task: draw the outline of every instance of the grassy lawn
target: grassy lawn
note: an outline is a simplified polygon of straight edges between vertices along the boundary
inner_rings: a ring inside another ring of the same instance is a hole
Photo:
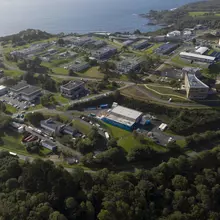
[[[2,133],[0,133],[0,136],[4,143],[3,145],[0,145],[0,149],[2,149],[14,152],[19,154],[28,155],[28,153],[25,148],[21,143],[22,136],[19,134],[11,130],[7,130],[6,132]]]
[[[27,110],[30,111],[38,110],[44,108],[46,108],[40,104],[39,104],[34,107],[31,107]]]
[[[180,140],[177,140],[176,143],[178,145],[182,148],[186,147],[186,140],[184,139]]]
[[[17,109],[12,106],[8,104],[6,104],[6,113],[9,114],[13,114],[17,112]]]
[[[172,102],[192,102],[186,98],[184,94],[178,93],[179,92],[172,90],[174,89],[170,89],[166,87],[160,87],[149,85],[145,85],[145,89],[146,89],[152,93],[156,97],[161,98],[159,99],[167,100],[171,98],[172,98]]]
[[[142,146],[146,146],[146,144],[139,143],[141,142],[133,136],[132,132],[127,131],[114,126],[110,125],[106,123],[104,123],[106,127],[109,132],[114,138],[118,139],[118,145],[125,149],[128,153],[133,147]],[[157,151],[165,151],[167,150],[163,147],[156,144],[152,141],[151,140],[146,138],[147,139],[145,139],[148,145],[153,149]]]
[[[73,127],[74,127],[84,134],[88,134],[90,132],[91,128],[90,126],[78,119],[76,119],[72,121]]]
[[[17,70],[4,70],[5,75],[7,76],[18,77],[24,74],[22,73],[24,72]]]
[[[154,49],[155,50],[161,46],[163,44],[161,43],[155,43],[154,45],[146,50],[145,51],[146,54],[149,55],[154,53]]]
[[[52,68],[53,73],[59,75],[68,75],[68,70],[61,67],[55,67],[57,68]]]
[[[40,151],[39,155],[35,154],[30,154],[26,151],[25,147],[26,146],[21,143],[22,137],[22,135],[12,130],[8,130],[5,132],[0,133],[0,138],[2,139],[3,143],[3,145],[0,145],[0,150],[5,150],[13,152],[19,154],[27,156],[31,156],[32,157],[37,158],[41,156],[45,157],[47,154],[51,152],[51,151],[47,149],[42,147],[40,150]]]
[[[170,60],[176,65],[174,66],[176,66],[181,68],[187,66],[195,67],[199,67],[201,65],[197,64],[191,64],[191,61],[189,60],[185,60],[183,59],[178,55],[174,57]]]
[[[209,12],[205,12],[201,11],[199,12],[189,12],[189,15],[193,17],[198,16],[205,16],[203,15]]]
[[[104,76],[104,74],[99,71],[99,67],[95,66],[97,67],[92,67],[88,69],[88,70],[83,73],[77,73],[78,76],[83,77],[96,78],[100,78],[101,80]]]
[[[59,103],[62,104],[66,104],[70,102],[70,100],[62,96],[62,95],[58,93],[54,95],[55,100]]]

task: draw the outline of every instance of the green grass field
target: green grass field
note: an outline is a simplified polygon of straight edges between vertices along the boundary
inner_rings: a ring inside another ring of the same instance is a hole
[[[199,11],[201,12],[189,12],[189,16],[195,17],[196,16],[205,16],[203,15],[209,12],[205,12]]]
[[[5,75],[8,76],[15,77],[19,77],[24,74],[23,73],[23,72],[18,70],[4,70]]]
[[[149,55],[154,53],[154,49],[155,50],[161,46],[163,44],[161,43],[155,43],[153,46],[144,51],[145,54]]]
[[[54,95],[55,100],[59,103],[62,104],[66,104],[70,102],[70,100],[62,96],[62,95],[58,93]]]
[[[83,73],[77,73],[78,76],[83,77],[96,78],[100,78],[101,80],[104,76],[104,74],[99,71],[99,67],[95,66],[97,67],[92,67],[88,69],[88,70]]]
[[[13,114],[17,112],[17,109],[14,107],[8,104],[6,104],[6,113],[9,114]]]
[[[81,121],[78,119],[74,119],[72,123],[73,124],[73,128],[74,127],[84,134],[88,134],[91,130],[91,127],[85,123]]]
[[[114,126],[110,125],[106,123],[104,123],[107,129],[110,134],[111,135],[118,140],[118,145],[125,149],[128,153],[133,147],[141,146],[145,146],[147,144],[144,144],[140,143],[140,141],[134,137],[132,132],[127,131]],[[163,147],[156,144],[151,140],[147,138],[145,139],[148,145],[153,149],[157,151],[166,151],[166,148]]]

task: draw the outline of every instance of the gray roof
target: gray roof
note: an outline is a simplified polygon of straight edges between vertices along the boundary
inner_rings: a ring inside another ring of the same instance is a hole
[[[180,55],[180,56],[184,56],[191,57],[193,59],[194,58],[198,58],[211,61],[215,61],[216,59],[216,58],[211,56],[203,55],[192,53],[185,52],[181,52]]]
[[[15,85],[11,87],[11,91],[12,90],[18,91],[26,87],[28,87],[28,85],[26,81],[21,81],[19,82]]]
[[[193,88],[209,88],[208,86],[201,81],[193,74],[187,74],[188,79],[190,87]]]
[[[31,95],[36,92],[40,92],[41,90],[41,88],[34,86],[30,86],[26,88],[21,91],[21,94],[29,96],[27,95]]]
[[[58,128],[60,126],[65,125],[63,123],[56,121],[55,121],[51,119],[46,119],[48,120],[44,120],[40,122],[42,126],[43,125],[49,127],[54,130],[56,130],[56,128]]]
[[[71,90],[78,87],[79,86],[83,85],[84,83],[84,82],[77,80],[79,81],[71,81],[66,84],[61,86],[63,88]]]

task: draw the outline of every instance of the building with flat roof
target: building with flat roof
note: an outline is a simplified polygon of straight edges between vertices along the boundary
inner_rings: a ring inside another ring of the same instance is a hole
[[[136,50],[141,50],[146,48],[150,46],[150,45],[147,40],[141,40],[137,42],[132,45],[132,48]]]
[[[179,44],[169,43],[167,43],[160,46],[160,47],[156,49],[156,53],[159,54],[165,55],[169,54],[179,47]]]
[[[204,99],[208,96],[209,88],[209,87],[197,78],[195,74],[186,73],[185,76],[185,82],[186,94],[188,99],[195,99],[193,100],[200,99]]]
[[[74,62],[71,66],[70,64],[69,69],[71,69],[75,72],[82,72],[86,70],[90,67],[90,64],[87,62],[82,61],[81,63],[81,61],[78,61]]]
[[[47,140],[48,141],[43,140],[40,142],[42,146],[52,151],[56,151],[57,149],[56,144],[52,142]]]
[[[120,73],[129,73],[133,71],[138,71],[140,69],[141,65],[142,61],[143,62],[141,59],[133,58],[134,59],[131,58],[129,59],[128,57],[128,59],[121,61],[116,64],[117,68],[117,71]]]
[[[118,106],[112,108],[112,110],[105,116],[101,119],[105,122],[115,126],[126,130],[131,131],[134,129],[136,124],[140,122],[142,117],[143,113],[138,111],[121,106],[118,105]]]
[[[113,47],[107,46],[105,47],[103,47],[97,50],[92,52],[92,56],[99,60],[106,60],[108,59],[117,53],[117,49]]]
[[[167,35],[168,38],[180,38],[181,36],[181,31],[175,30],[176,31],[169,32]]]
[[[196,53],[200,54],[201,55],[205,54],[208,50],[209,52],[209,48],[207,47],[200,47],[196,49],[195,52]]]
[[[84,86],[84,83],[85,82],[77,80],[79,81],[71,81],[64,85],[61,85],[60,87],[60,91],[63,96],[71,99],[79,98],[79,97],[84,95],[88,92],[87,91]]]
[[[28,101],[32,101],[41,95],[41,88],[27,84],[26,81],[21,81],[15,85],[14,86],[10,88],[10,90],[14,95],[19,97],[23,100]]]
[[[40,122],[40,126],[46,130],[48,132],[52,134],[52,133],[55,134],[67,134],[73,136],[77,134],[78,132],[78,131],[70,126],[65,125],[65,124],[58,121],[53,120],[50,118],[51,119],[43,120]]]
[[[207,63],[211,63],[210,64],[215,62],[216,60],[216,58],[211,56],[196,54],[197,53],[181,52],[180,55],[181,58],[187,59],[195,61],[203,62]]]

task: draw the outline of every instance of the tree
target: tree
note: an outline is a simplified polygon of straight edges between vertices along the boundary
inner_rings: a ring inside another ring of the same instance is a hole
[[[172,180],[172,184],[175,189],[178,190],[183,190],[187,189],[188,184],[188,180],[186,179],[187,178],[180,175],[176,175]]]
[[[61,215],[58,211],[54,211],[56,212],[51,213],[49,217],[49,220],[67,220],[67,219],[62,213]]]
[[[197,41],[196,38],[193,38],[192,42],[195,47]]]
[[[69,209],[73,209],[77,206],[77,202],[76,201],[73,197],[70,197],[66,199],[65,204],[66,208]]]
[[[104,210],[102,209],[98,215],[98,219],[101,220],[113,220],[112,215],[108,212],[110,211]]]
[[[63,46],[65,45],[65,41],[61,38],[59,38],[57,42],[58,45]]]
[[[72,76],[76,75],[72,69],[69,69],[68,75],[71,76]]]
[[[41,121],[45,119],[43,114],[39,112],[32,112],[34,113],[30,113],[25,116],[26,121],[27,120],[33,125],[37,127],[40,125],[40,121]]]
[[[6,110],[6,104],[5,106],[4,102],[0,101],[0,112],[5,112]]]
[[[47,107],[56,105],[57,103],[53,95],[51,94],[46,94],[42,96],[41,95],[40,102],[42,105]]]

